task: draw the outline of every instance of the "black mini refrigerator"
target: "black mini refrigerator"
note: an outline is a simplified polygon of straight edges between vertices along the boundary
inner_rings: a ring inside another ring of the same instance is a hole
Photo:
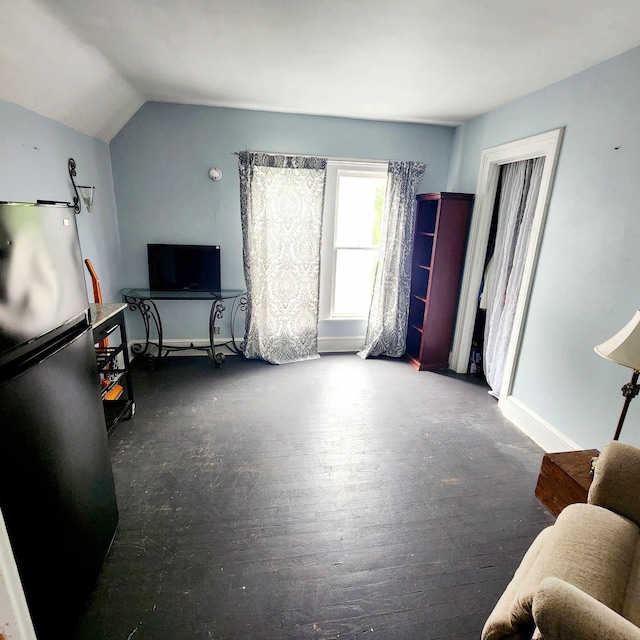
[[[105,422],[100,395],[91,327],[88,321],[88,305],[74,211],[67,203],[0,203],[0,455],[0,504],[37,635],[42,639],[63,637],[75,621],[96,580],[115,533],[118,514]]]

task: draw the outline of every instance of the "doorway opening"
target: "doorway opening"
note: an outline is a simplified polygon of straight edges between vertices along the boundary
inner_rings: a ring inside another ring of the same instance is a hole
[[[485,262],[485,268],[475,326],[485,325],[482,335],[478,339],[482,342],[483,372],[492,396],[499,398],[503,377],[506,355],[510,340],[531,231],[545,159],[538,158],[501,165],[499,181]]]
[[[499,174],[494,205],[492,211],[489,234],[484,262],[483,274],[477,298],[476,313],[472,337],[471,350],[469,356],[468,373],[475,375],[486,384],[484,356],[484,345],[486,324],[488,289],[488,278],[490,274],[490,264],[495,248],[500,197],[503,173],[501,168]]]
[[[563,132],[563,127],[542,134],[485,149],[482,153],[475,204],[463,277],[456,326],[450,360],[450,368],[458,373],[467,373],[478,307],[478,297],[485,269],[485,263],[501,168],[504,165],[542,157],[544,162],[538,198],[535,207],[511,333],[506,354],[499,401],[502,405],[511,393],[514,373],[521,342],[523,327],[530,296],[547,210]]]

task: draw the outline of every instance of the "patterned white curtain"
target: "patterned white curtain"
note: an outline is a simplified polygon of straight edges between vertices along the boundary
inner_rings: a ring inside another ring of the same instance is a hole
[[[509,164],[502,167],[502,186],[500,195],[495,249],[491,260],[490,281],[484,284],[488,291],[488,300],[485,330],[484,355],[484,365],[486,380],[490,387],[489,393],[499,399],[507,352],[512,331],[517,303],[522,279],[530,234],[539,192],[544,164],[544,157],[534,159]]]
[[[380,250],[364,347],[358,354],[362,358],[381,355],[400,357],[405,353],[411,276],[411,256],[415,214],[415,198],[417,190],[426,168],[426,164],[410,162],[389,162]]]
[[[320,256],[322,221],[327,159],[242,152],[239,156],[239,163],[244,266],[248,303],[246,315],[244,354],[247,358],[260,358],[274,364],[280,364],[319,357],[317,351],[317,333],[319,306]]]

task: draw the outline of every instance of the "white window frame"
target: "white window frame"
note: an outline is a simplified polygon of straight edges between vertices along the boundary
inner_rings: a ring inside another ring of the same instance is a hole
[[[383,162],[379,163],[330,160],[327,164],[327,171],[323,220],[323,236],[321,251],[320,315],[320,320],[338,321],[343,320],[357,320],[366,319],[366,316],[339,314],[334,313],[334,297],[337,249],[361,249],[371,250],[371,247],[356,246],[352,247],[336,247],[336,226],[338,198],[338,182],[340,177],[376,177],[387,179],[388,169],[388,164]]]

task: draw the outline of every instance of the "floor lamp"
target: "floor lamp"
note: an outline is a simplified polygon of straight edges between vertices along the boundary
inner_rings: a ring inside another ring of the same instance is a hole
[[[632,369],[633,373],[630,381],[621,388],[624,399],[623,407],[613,439],[618,441],[631,400],[638,395],[640,388],[638,381],[640,373],[640,309],[622,330],[606,341],[594,348],[596,353],[606,359]]]

